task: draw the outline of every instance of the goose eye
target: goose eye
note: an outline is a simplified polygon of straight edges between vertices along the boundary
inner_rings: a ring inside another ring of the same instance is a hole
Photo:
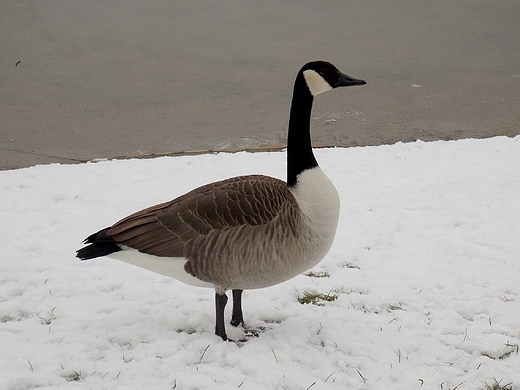
[[[320,69],[319,72],[320,75],[325,76],[327,73],[327,69]]]

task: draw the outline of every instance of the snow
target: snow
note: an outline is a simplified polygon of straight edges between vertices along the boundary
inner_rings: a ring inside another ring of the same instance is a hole
[[[375,389],[483,389],[496,380],[520,388],[520,138],[497,137],[492,139],[405,143],[387,146],[315,150],[316,157],[339,191],[342,207],[338,232],[331,252],[314,270],[316,277],[302,275],[272,288],[244,292],[244,315],[247,326],[262,330],[245,342],[225,342],[214,335],[214,291],[198,288],[107,258],[81,262],[74,257],[84,237],[137,210],[172,198],[204,183],[240,174],[261,173],[283,178],[285,174],[285,153],[244,153],[101,162],[78,165],[52,165],[0,172],[0,389],[62,388],[73,389]],[[336,301],[301,305],[297,299],[305,292],[338,295]],[[230,338],[244,339],[244,330],[227,325]]]

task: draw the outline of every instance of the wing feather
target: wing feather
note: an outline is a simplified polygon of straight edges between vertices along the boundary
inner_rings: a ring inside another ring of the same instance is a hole
[[[275,218],[284,204],[297,202],[284,181],[263,175],[251,175],[231,178],[199,187],[171,201],[147,208],[131,215],[113,225],[106,234],[119,243],[152,255],[168,257],[184,257],[186,243],[217,230],[224,230],[245,225],[257,226],[267,223]]]

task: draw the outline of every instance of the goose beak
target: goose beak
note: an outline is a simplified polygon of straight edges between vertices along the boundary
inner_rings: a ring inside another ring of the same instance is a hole
[[[363,85],[367,84],[365,80],[360,79],[356,79],[349,76],[338,71],[339,80],[333,85],[333,88],[349,86]]]

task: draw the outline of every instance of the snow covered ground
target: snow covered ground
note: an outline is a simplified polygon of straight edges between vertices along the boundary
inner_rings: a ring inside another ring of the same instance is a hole
[[[165,277],[106,258],[83,262],[75,259],[75,251],[86,236],[139,209],[172,198],[206,182],[240,174],[261,173],[285,178],[285,153],[243,153],[104,162],[75,165],[54,165],[0,172],[0,390],[40,388],[103,389],[456,389],[483,389],[496,380],[520,389],[520,138],[499,137],[483,140],[398,144],[390,146],[315,150],[319,163],[338,188],[342,201],[342,212],[334,247],[310,277],[302,275],[278,286],[244,293],[244,313],[247,326],[263,329],[257,337],[250,337],[247,342],[224,342],[214,335],[214,291],[184,285]],[[307,292],[338,297],[334,301],[302,305],[297,300]],[[228,326],[229,337],[244,338],[244,330]]]

